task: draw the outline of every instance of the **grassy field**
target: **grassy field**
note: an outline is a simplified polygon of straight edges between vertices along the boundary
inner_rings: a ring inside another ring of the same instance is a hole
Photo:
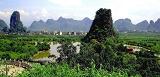
[[[143,47],[158,53],[160,53],[160,33],[120,33],[119,36],[119,42],[121,42],[125,44],[134,45]]]
[[[122,40],[126,41],[130,40],[137,41],[143,41],[148,40],[153,41],[159,41],[160,39],[160,33],[119,33],[119,38]],[[147,42],[148,41],[146,41],[146,42]]]
[[[33,55],[33,59],[37,59],[44,58],[48,57],[50,55],[49,51],[43,51],[39,52],[37,54]]]

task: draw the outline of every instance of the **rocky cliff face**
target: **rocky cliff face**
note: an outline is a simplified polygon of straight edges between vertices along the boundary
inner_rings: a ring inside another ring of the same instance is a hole
[[[134,31],[134,24],[132,24],[132,21],[128,18],[124,19],[120,19],[115,21],[114,24],[115,27],[117,31],[122,32],[127,32]]]
[[[33,25],[29,27],[29,30],[36,31],[42,31],[46,29],[45,22],[42,20],[38,21],[34,21],[31,25]]]
[[[25,28],[24,30],[23,25],[20,19],[20,13],[18,11],[14,11],[12,15],[11,14],[10,23],[10,32],[13,33],[18,33],[25,32]]]
[[[134,29],[138,32],[147,32],[148,30],[149,24],[147,20],[145,20],[141,22],[137,24],[136,23],[136,28]]]
[[[111,10],[110,9],[106,9],[100,8],[102,9],[99,9],[96,13],[95,19],[94,19],[91,27],[89,33],[85,36],[84,40],[85,42],[89,42],[93,39],[97,40],[99,42],[103,42],[107,39],[105,38],[108,37],[115,36],[116,34],[113,28],[113,24]]]
[[[133,24],[130,19],[126,18],[128,19],[120,19],[115,21],[114,25],[117,31],[122,32],[160,32],[160,19],[159,19],[156,21],[154,22],[152,19],[149,23],[147,20],[145,20],[136,24]]]
[[[154,25],[154,31],[156,32],[160,32],[160,18],[154,23],[153,27]]]
[[[149,32],[160,32],[160,19],[158,19],[158,20],[154,22],[153,20],[150,21],[148,29]]]
[[[7,24],[2,20],[0,18],[0,30],[1,32],[4,28],[8,28]]]

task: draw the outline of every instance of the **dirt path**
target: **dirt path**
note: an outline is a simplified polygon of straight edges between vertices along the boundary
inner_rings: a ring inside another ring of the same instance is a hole
[[[4,65],[1,65],[0,68],[0,74],[6,74],[6,67],[7,69],[7,74],[8,76],[12,76],[15,77],[17,75],[23,73],[21,72],[25,70],[25,69],[21,67],[19,67],[12,65],[6,65],[8,66]]]

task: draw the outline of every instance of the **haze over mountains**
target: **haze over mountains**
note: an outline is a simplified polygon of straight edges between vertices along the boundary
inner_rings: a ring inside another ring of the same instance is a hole
[[[88,32],[92,24],[92,20],[87,17],[81,20],[75,20],[71,18],[66,18],[60,17],[58,20],[48,19],[46,22],[42,20],[36,21],[33,22],[29,28],[28,26],[28,31],[47,31],[52,32],[56,31],[69,32]],[[155,22],[152,20],[148,22],[147,20],[142,21],[136,24],[133,24],[131,20],[132,19],[127,18],[125,19],[119,19],[114,22],[113,23],[116,31],[117,30],[119,32],[160,32],[160,19],[159,19],[156,21]],[[6,23],[2,20],[0,20],[0,30],[1,32],[4,27],[8,27]]]
[[[92,20],[88,18],[87,17],[82,20],[75,20],[71,18],[65,18],[61,17],[57,20],[49,19],[45,22],[42,20],[38,21],[34,21],[28,29],[28,30],[33,31],[45,31],[43,30],[49,31],[53,31],[51,32],[55,31],[70,32],[85,32],[89,31],[89,29],[92,23]]]
[[[57,20],[49,19],[45,22],[41,20],[39,21],[34,21],[28,29],[28,30],[33,31],[45,31],[43,30],[50,31],[55,31],[70,32],[74,31],[75,32],[88,32],[92,23],[92,20],[88,18],[87,17],[82,20],[77,20],[66,18],[61,17]],[[115,29],[120,32],[160,32],[160,19],[158,19],[155,23],[152,19],[149,23],[147,20],[145,20],[136,24],[133,24],[131,20],[127,18],[125,19],[120,19],[115,21],[114,24]]]
[[[117,31],[122,32],[160,32],[160,19],[159,19],[155,22],[152,20],[151,19],[149,23],[147,20],[145,20],[140,22],[136,24],[133,24],[131,20],[127,18],[125,19],[120,19],[114,22],[114,25],[117,30]]]
[[[6,27],[8,27],[6,23],[4,23],[6,22],[0,19],[0,31],[1,31]]]

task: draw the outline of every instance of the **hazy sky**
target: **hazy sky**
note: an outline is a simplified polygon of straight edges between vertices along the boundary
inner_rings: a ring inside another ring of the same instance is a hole
[[[15,10],[18,10],[21,14],[21,19],[24,25],[29,27],[33,20],[39,20],[41,19],[46,21],[46,19],[57,19],[61,16],[67,18],[72,18],[77,19],[79,20],[85,18],[83,17],[88,17],[92,19],[94,18],[95,14],[96,11],[100,8],[107,8],[112,10],[112,15],[114,20],[125,18],[129,18],[131,19],[133,23],[137,23],[143,20],[154,20],[154,21],[160,18],[160,0],[0,0],[0,19],[2,19],[6,21],[8,24],[10,17],[11,13]]]

